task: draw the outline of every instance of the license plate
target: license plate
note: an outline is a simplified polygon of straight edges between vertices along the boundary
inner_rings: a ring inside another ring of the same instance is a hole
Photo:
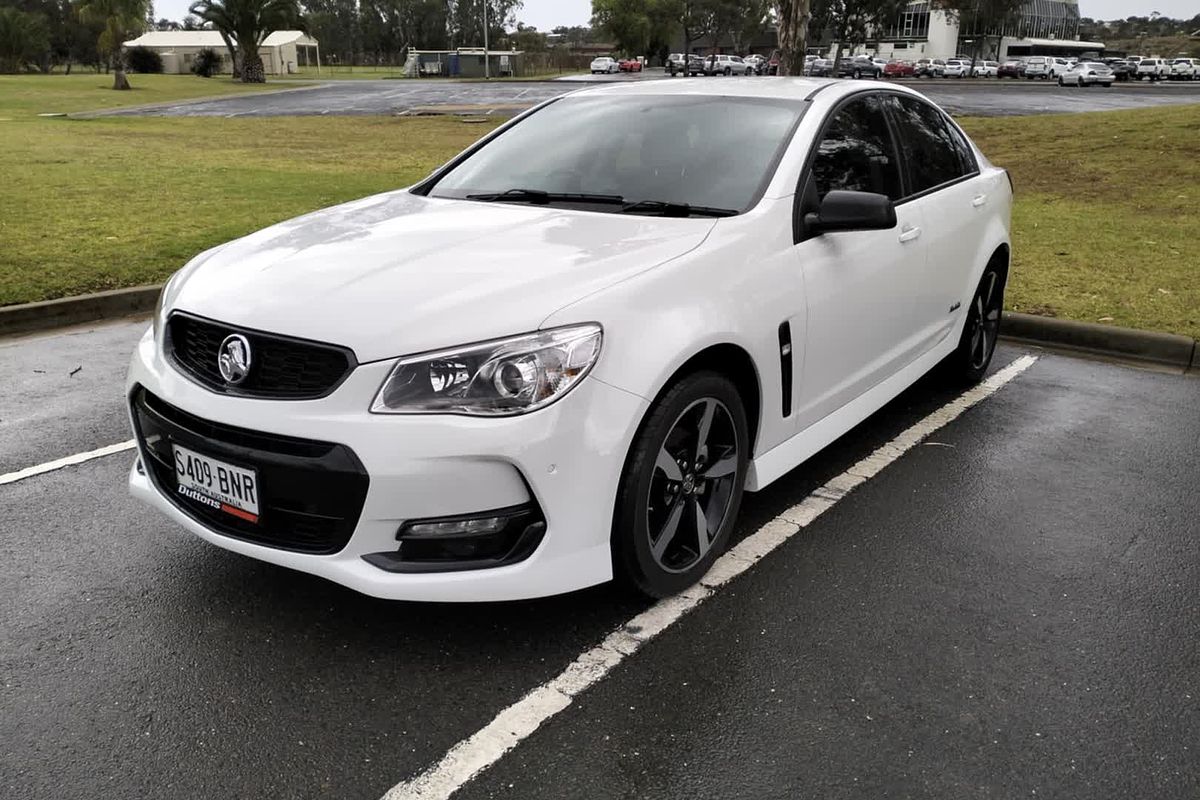
[[[178,445],[173,445],[173,449],[178,493],[191,500],[250,522],[258,522],[258,484],[256,471],[238,467],[196,452]]]

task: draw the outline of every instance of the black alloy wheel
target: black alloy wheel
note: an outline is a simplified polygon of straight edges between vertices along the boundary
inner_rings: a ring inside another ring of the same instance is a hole
[[[946,362],[954,377],[967,383],[976,383],[983,379],[994,353],[1000,329],[1006,274],[1002,265],[992,262],[985,270],[978,287],[966,311],[966,319],[959,345]]]
[[[653,597],[670,596],[698,581],[728,543],[740,505],[748,464],[749,435],[745,410],[736,388],[726,377],[714,372],[698,372],[677,382],[654,404],[632,447],[619,487],[613,533],[614,571],[643,593]]]

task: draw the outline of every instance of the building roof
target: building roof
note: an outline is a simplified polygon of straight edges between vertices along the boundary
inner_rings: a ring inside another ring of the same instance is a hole
[[[217,49],[224,48],[225,44],[219,32],[214,30],[181,31],[149,31],[134,39],[123,43],[127,47],[143,46],[153,48],[169,48],[173,47],[194,48],[210,48]],[[288,30],[272,32],[263,42],[263,47],[273,47],[291,43],[310,44],[314,45],[318,42],[300,31]]]
[[[1099,42],[1080,41],[1069,39],[1004,37],[1010,46],[1014,44],[1047,47],[1064,47],[1072,49],[1104,49],[1106,44]]]
[[[149,31],[134,39],[123,43],[127,47],[143,46],[152,48],[167,47],[195,47],[224,48],[225,44],[219,32],[212,30],[199,30],[197,31]]]

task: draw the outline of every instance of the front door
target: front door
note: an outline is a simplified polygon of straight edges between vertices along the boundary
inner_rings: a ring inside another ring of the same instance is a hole
[[[926,267],[925,221],[917,204],[896,206],[898,226],[889,230],[850,231],[803,236],[794,249],[797,265],[803,272],[808,311],[807,331],[792,334],[805,336],[805,360],[797,391],[798,429],[803,430],[909,364],[920,352],[922,327],[914,309]],[[814,209],[826,192],[834,190],[873,192],[899,200],[903,190],[897,152],[880,96],[871,94],[853,97],[834,110],[825,125],[806,175],[801,176],[800,213]]]

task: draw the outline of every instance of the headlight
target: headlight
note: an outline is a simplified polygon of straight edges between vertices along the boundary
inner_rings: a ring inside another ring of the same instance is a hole
[[[563,396],[583,379],[600,354],[602,330],[598,324],[587,323],[404,358],[397,363],[378,393],[371,408],[372,413],[444,413],[477,416],[504,416],[521,414],[546,406]]]

